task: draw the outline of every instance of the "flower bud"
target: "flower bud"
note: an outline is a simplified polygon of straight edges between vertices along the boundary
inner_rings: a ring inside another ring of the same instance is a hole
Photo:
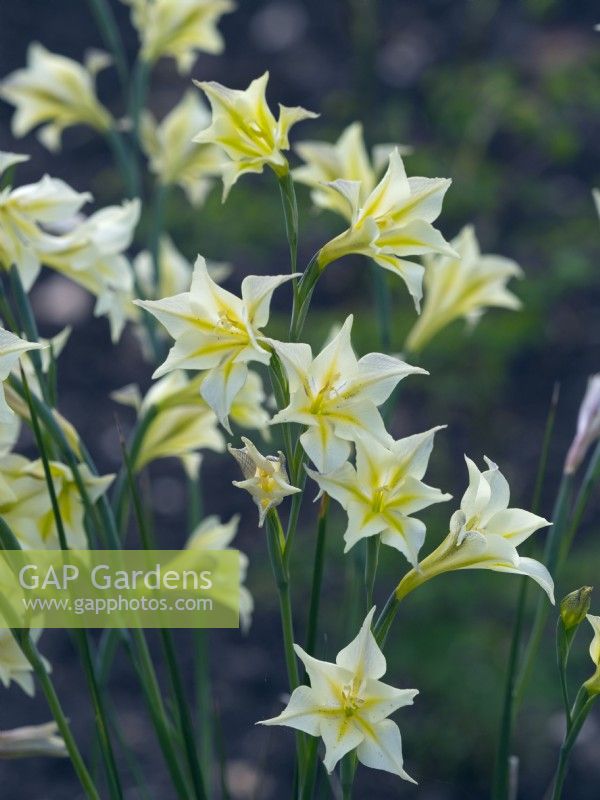
[[[68,753],[63,739],[58,734],[58,728],[54,721],[46,724],[24,727],[8,731],[0,731],[0,759],[12,759],[36,757],[67,757]]]
[[[577,627],[585,619],[590,607],[592,587],[585,586],[568,594],[562,601],[560,605],[560,615],[564,627],[567,631]]]
[[[564,468],[564,474],[571,474],[575,472],[583,461],[590,446],[596,439],[600,438],[600,372],[589,378],[586,391],[578,415],[576,434],[572,442],[567,455]]]

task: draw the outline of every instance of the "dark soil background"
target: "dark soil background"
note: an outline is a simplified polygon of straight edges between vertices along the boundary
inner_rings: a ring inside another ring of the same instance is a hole
[[[408,379],[401,387],[390,425],[397,436],[447,422],[433,456],[428,481],[460,497],[467,481],[461,453],[494,458],[510,479],[515,505],[530,503],[546,413],[554,384],[560,382],[561,396],[542,511],[548,517],[587,376],[600,368],[600,230],[591,197],[592,186],[600,184],[600,34],[594,32],[598,9],[583,0],[424,0],[414,3],[385,0],[274,1],[242,0],[239,11],[224,18],[225,55],[199,57],[191,76],[241,87],[269,68],[269,100],[319,110],[322,118],[294,129],[295,138],[333,139],[353,119],[362,119],[369,143],[396,141],[415,147],[407,162],[409,174],[453,177],[440,224],[448,239],[467,222],[474,222],[484,250],[516,258],[527,276],[515,289],[525,303],[520,313],[490,312],[471,336],[457,323],[429,347],[420,360],[432,377]],[[479,800],[488,794],[518,578],[463,572],[438,579],[406,601],[390,642],[388,682],[421,689],[415,707],[398,713],[408,771],[420,781],[417,789],[382,773],[360,770],[356,797],[368,799]],[[232,799],[285,800],[290,794],[294,734],[287,730],[254,728],[255,721],[275,714],[286,685],[277,611],[264,540],[249,499],[229,487],[236,468],[227,457],[208,454],[202,471],[205,512],[243,515],[238,544],[250,557],[249,585],[257,606],[250,633],[212,631],[208,638],[213,686]],[[49,274],[41,279],[32,295],[43,334],[55,333],[68,322],[76,328],[60,362],[60,409],[77,427],[103,470],[118,470],[120,455],[114,413],[126,430],[134,421],[107,398],[110,391],[133,381],[149,387],[151,371],[130,331],[113,350],[105,321],[91,318],[91,299],[67,281]],[[175,192],[167,210],[167,224],[179,248],[191,258],[197,253],[234,263],[233,288],[245,274],[286,271],[287,252],[277,190],[270,174],[242,179],[224,207],[217,189],[202,209],[194,210]],[[28,43],[37,39],[51,50],[81,59],[86,48],[103,46],[84,0],[0,0],[0,75],[24,65]],[[19,171],[20,181],[36,180],[46,171],[81,189],[91,189],[99,205],[120,201],[124,190],[103,141],[84,128],[66,131],[62,153],[52,157],[32,136],[16,143],[9,132],[10,107],[0,107],[0,148],[33,155]],[[561,702],[550,629],[517,733],[521,800],[541,799],[552,774],[562,734]],[[366,262],[348,260],[329,269],[319,288],[308,336],[318,347],[333,323],[355,312],[355,344],[360,353],[379,347]],[[109,689],[122,729],[155,799],[174,797],[132,670],[124,656],[118,658]],[[354,559],[342,557],[342,516],[332,515],[321,631],[323,652],[329,658],[355,634],[357,615],[349,598],[357,574]],[[0,768],[1,800],[72,800],[81,794],[68,762],[3,762]],[[67,632],[46,632],[40,644],[53,665],[56,686],[86,752],[91,753],[93,720],[84,682]],[[185,483],[179,465],[167,461],[152,467],[152,498],[161,545],[180,546],[188,536]],[[600,566],[598,500],[594,499],[557,596],[583,584],[596,584]],[[566,796],[573,800],[598,798],[600,715],[585,726],[574,760]],[[315,532],[315,510],[306,503],[294,565],[299,634],[302,639]],[[45,721],[50,716],[40,695],[31,701],[17,688],[0,692],[0,728]],[[337,219],[311,210],[306,192],[301,187],[301,263],[341,227]],[[168,60],[159,62],[152,79],[150,106],[160,118],[190,85]],[[414,314],[405,289],[392,279],[393,349],[399,350]],[[406,566],[394,551],[383,559],[378,597],[381,603]],[[176,637],[192,697],[197,638],[184,631]],[[100,75],[99,95],[116,115],[124,110],[113,71]],[[587,630],[574,647],[574,681],[590,674]],[[133,60],[137,41],[125,5],[111,0]],[[443,535],[448,508],[425,513],[431,544]],[[283,333],[287,310],[284,293],[274,304],[271,331]],[[129,798],[142,797],[123,762]],[[144,246],[145,219],[135,250]]]

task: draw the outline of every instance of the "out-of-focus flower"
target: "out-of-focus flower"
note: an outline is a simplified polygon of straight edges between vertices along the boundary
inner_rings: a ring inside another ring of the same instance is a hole
[[[295,422],[308,427],[300,438],[303,448],[320,472],[328,473],[339,468],[349,456],[352,442],[362,435],[376,439],[385,444],[389,438],[377,407],[384,403],[400,380],[410,374],[426,374],[425,370],[411,366],[393,357],[380,353],[370,353],[357,360],[351,345],[351,332],[353,317],[349,316],[339,332],[314,360],[309,344],[272,342],[286,370],[290,388],[290,404],[273,417],[271,424]]]
[[[401,598],[423,583],[440,574],[451,571],[467,569],[485,569],[528,576],[538,583],[554,604],[552,577],[544,565],[533,559],[519,556],[517,547],[539,529],[550,524],[547,520],[523,509],[509,508],[510,490],[507,481],[494,463],[487,459],[488,470],[481,472],[471,460],[466,458],[469,475],[469,485],[462,499],[460,509],[454,513],[450,521],[450,532],[441,544],[403,578],[396,590],[396,597]]]
[[[187,73],[192,69],[197,52],[220,53],[224,50],[224,41],[217,27],[221,16],[234,10],[235,4],[229,0],[122,0],[131,7],[132,22],[138,32],[141,43],[141,57],[150,64],[162,57],[172,57],[176,59],[179,71],[183,74]]]
[[[589,378],[585,394],[579,410],[576,433],[568,451],[564,467],[564,473],[569,474],[575,473],[583,461],[591,444],[600,437],[600,372]]]
[[[407,339],[406,346],[413,351],[421,350],[440,330],[459,318],[465,319],[473,326],[488,307],[518,309],[521,305],[519,299],[507,289],[507,283],[512,277],[521,277],[522,271],[515,261],[496,255],[482,255],[473,227],[467,225],[450,244],[456,252],[456,256],[440,255],[424,255],[425,270],[424,277],[425,298],[422,311]]]
[[[41,725],[29,726],[0,732],[0,759],[16,759],[38,757],[67,757],[68,753],[63,739],[58,733],[57,723],[51,722]]]
[[[259,723],[266,725],[284,725],[323,739],[325,746],[324,767],[331,773],[339,760],[354,749],[360,763],[368,767],[385,770],[414,783],[404,769],[401,736],[397,725],[387,718],[397,709],[412,704],[418,691],[413,689],[397,689],[380,681],[386,670],[386,660],[371,632],[374,607],[367,616],[357,637],[337,655],[335,664],[315,659],[297,645],[293,645],[307,672],[311,685],[295,688],[287,706],[279,716]]]
[[[4,687],[8,688],[11,682],[17,683],[27,695],[34,696],[35,690],[32,668],[11,633],[8,629],[0,628],[0,682]],[[30,631],[31,638],[36,644],[43,631],[35,629]],[[46,668],[51,669],[48,663],[44,658]]]
[[[451,496],[422,482],[433,445],[434,436],[439,427],[426,432],[395,441],[391,440],[385,445],[371,439],[367,440],[358,437],[356,441],[356,468],[347,462],[334,472],[324,475],[308,470],[309,475],[317,482],[321,489],[340,503],[348,514],[348,524],[344,537],[347,553],[359,540],[380,534],[382,542],[402,552],[413,566],[417,565],[419,551],[425,539],[426,527],[424,523],[410,516],[434,503],[450,500]]]
[[[365,146],[362,123],[356,122],[348,126],[334,144],[322,141],[303,141],[293,147],[305,163],[292,171],[295,180],[312,188],[311,198],[315,206],[333,211],[343,216],[348,222],[352,222],[351,210],[346,200],[328,184],[336,180],[355,181],[360,182],[359,203],[363,204],[376,185],[377,179],[395,146],[391,144],[382,144],[374,147],[370,157]],[[404,153],[408,152],[408,148],[398,148],[399,152]]]
[[[112,59],[106,54],[93,50],[86,59],[85,66],[67,57],[50,52],[39,43],[32,43],[29,47],[27,57],[27,67],[13,72],[0,83],[0,97],[17,108],[11,123],[13,135],[20,138],[39,125],[43,125],[38,134],[40,140],[49,150],[59,150],[62,131],[69,126],[83,124],[100,131],[106,131],[112,124],[111,116],[96,97],[95,78],[97,72],[109,65]]]
[[[286,496],[300,492],[300,489],[290,485],[286,467],[285,457],[280,450],[276,456],[263,456],[248,438],[242,437],[244,448],[234,448],[229,444],[228,449],[239,465],[244,477],[243,481],[233,481],[233,485],[250,493],[259,510],[259,528],[262,526],[269,510],[279,505]]]
[[[595,206],[598,214],[600,217],[600,190],[595,188],[592,192],[593,197]]]
[[[221,149],[214,145],[198,144],[192,141],[195,134],[210,123],[210,112],[195,90],[188,90],[182,99],[158,125],[149,111],[143,116],[141,129],[142,141],[150,162],[150,168],[163,185],[178,185],[182,187],[191,203],[197,206],[203,202],[213,184],[213,178],[220,176],[224,159]]]
[[[403,278],[418,310],[422,294],[423,266],[406,258],[435,252],[455,257],[456,252],[432,224],[440,214],[444,195],[451,183],[450,179],[408,178],[399,152],[395,148],[389,156],[389,165],[385,175],[365,200],[361,203],[361,185],[359,181],[337,180],[329,184],[345,203],[351,224],[347,230],[322,247],[317,258],[320,269],[348,254],[363,254],[373,259],[377,264]]]
[[[570,630],[578,627],[585,618],[590,607],[591,601],[592,586],[585,586],[568,594],[560,603],[560,615],[565,630]]]
[[[113,341],[118,341],[126,321],[134,315],[133,302],[133,273],[130,263],[124,253],[131,243],[140,215],[140,202],[135,198],[120,205],[106,207],[97,211],[75,226],[71,232],[53,238],[51,246],[47,246],[42,258],[45,264],[65,275],[97,297],[95,312],[96,316],[108,315]]]
[[[587,618],[592,626],[594,633],[589,652],[596,668],[594,675],[583,684],[590,695],[596,695],[600,694],[600,616],[587,614]]]
[[[193,141],[208,145],[218,145],[225,153],[229,160],[222,168],[224,199],[240,176],[246,173],[261,173],[265,166],[270,166],[279,177],[289,172],[289,164],[282,151],[290,149],[289,132],[292,126],[300,121],[318,116],[300,107],[287,107],[279,104],[279,116],[276,121],[266,101],[266,89],[270,73],[266,72],[252,82],[246,90],[233,90],[214,82],[194,82],[206,93],[212,108],[212,124],[198,133]]]
[[[56,523],[41,460],[31,462],[22,456],[13,454],[4,457],[0,466],[0,481],[9,489],[9,494],[4,496],[0,492],[0,513],[24,549],[60,549],[60,544]],[[84,526],[84,506],[71,470],[60,462],[49,462],[68,547],[74,549],[86,549],[87,543]],[[115,476],[93,476],[86,464],[79,464],[79,472],[92,502],[96,501],[106,490]]]
[[[235,515],[226,523],[222,523],[217,516],[210,516],[204,519],[196,528],[191,535],[186,545],[186,549],[201,550],[222,550],[228,548],[237,534],[239,523],[239,515]],[[248,563],[248,557],[240,551],[239,555],[240,563],[240,618],[242,629],[247,631],[249,627],[254,604],[250,592],[243,584],[246,578]]]
[[[18,270],[25,289],[29,290],[37,277],[46,251],[55,245],[54,237],[44,231],[43,226],[52,224],[74,216],[91,197],[89,193],[78,193],[61,180],[52,178],[46,175],[40,181],[15,188],[7,186],[0,191],[0,267],[6,270],[15,265]],[[10,167],[29,158],[3,152],[0,156],[0,165],[2,174]]]
[[[12,333],[0,327],[0,425],[9,425],[14,424],[14,414],[6,402],[3,383],[18,363],[20,358],[25,352],[42,348],[42,344],[24,340]]]
[[[154,278],[154,267],[152,257],[149,251],[143,250],[133,259],[133,267],[138,283],[146,298],[151,299],[157,299],[188,291],[191,282],[193,271],[193,266],[175,246],[170,237],[162,236],[159,245],[159,282],[157,287]],[[231,266],[223,262],[215,262],[207,261],[207,267],[210,277],[219,284],[231,274]]]
[[[241,284],[241,299],[221,287],[209,276],[205,260],[200,255],[196,261],[190,291],[156,301],[134,301],[153,314],[175,340],[166,360],[154,373],[154,377],[159,377],[175,369],[208,371],[200,387],[201,395],[216,414],[220,422],[229,430],[228,416],[234,399],[246,381],[248,369],[247,364],[252,361],[268,364],[272,353],[265,347],[265,340],[261,330],[268,322],[270,303],[273,292],[277,287],[291,279],[293,275],[263,276],[247,276]]]

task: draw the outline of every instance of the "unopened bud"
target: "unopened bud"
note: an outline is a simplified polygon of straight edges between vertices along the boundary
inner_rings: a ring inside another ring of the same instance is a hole
[[[569,449],[566,459],[564,469],[565,474],[572,474],[576,471],[584,459],[591,444],[600,437],[600,373],[594,375],[589,378],[586,391],[580,409],[577,422],[576,434]]]
[[[580,625],[585,618],[590,607],[592,587],[585,586],[568,594],[562,601],[560,605],[560,613],[563,625],[566,630],[570,630]]]

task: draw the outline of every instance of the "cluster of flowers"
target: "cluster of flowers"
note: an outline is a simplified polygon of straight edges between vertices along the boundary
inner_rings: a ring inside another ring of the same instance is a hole
[[[510,507],[509,483],[489,458],[483,471],[467,457],[468,485],[441,544],[421,560],[427,527],[415,514],[452,496],[423,482],[438,427],[397,440],[387,431],[381,410],[402,378],[426,372],[384,352],[356,357],[351,340],[353,319],[350,315],[317,355],[301,338],[301,317],[287,342],[266,335],[273,292],[284,284],[292,285],[295,308],[306,302],[323,269],[349,254],[364,255],[403,281],[420,315],[406,341],[407,351],[418,352],[444,327],[461,317],[472,323],[489,307],[519,308],[506,283],[522,273],[515,261],[481,253],[473,228],[467,226],[449,243],[435,226],[450,180],[407,176],[400,148],[382,144],[368,153],[360,124],[349,125],[335,144],[308,140],[295,147],[303,165],[291,171],[287,156],[291,126],[317,116],[303,108],[280,106],[277,118],[266,103],[267,72],[242,91],[211,82],[197,83],[210,103],[210,110],[194,89],[159,123],[148,113],[141,114],[140,135],[151,169],[162,186],[180,186],[195,205],[201,203],[217,177],[222,178],[224,199],[241,176],[271,168],[277,176],[310,186],[314,206],[337,213],[345,223],[341,233],[321,247],[305,273],[245,276],[238,296],[220,285],[228,270],[198,257],[193,268],[167,236],[159,241],[157,277],[150,252],[141,252],[131,264],[126,257],[141,211],[136,199],[83,216],[80,209],[92,198],[47,175],[35,184],[12,187],[10,171],[27,157],[9,153],[0,154],[0,267],[17,270],[27,292],[44,265],[63,274],[97,296],[96,314],[108,314],[113,338],[117,341],[127,320],[142,323],[140,308],[154,316],[175,342],[153,377],[159,379],[144,399],[135,386],[114,394],[149,421],[133,464],[135,472],[162,456],[179,456],[190,473],[197,474],[200,449],[224,451],[231,422],[269,438],[270,426],[298,424],[307,475],[346,511],[345,551],[372,537],[401,552],[411,567],[394,592],[397,600],[440,573],[457,570],[486,569],[529,576],[553,599],[553,580],[543,564],[518,554],[518,546],[549,522],[526,510]],[[353,641],[339,653],[334,664],[318,660],[297,646],[311,685],[296,687],[284,712],[263,724],[284,724],[324,740],[324,764],[329,771],[351,750],[363,764],[410,779],[404,769],[399,727],[387,717],[412,701],[417,691],[396,689],[381,682],[387,663],[375,637],[373,608]],[[26,68],[9,75],[0,86],[0,96],[16,106],[12,131],[19,137],[41,124],[40,139],[48,148],[58,148],[63,129],[80,123],[106,134],[116,122],[95,95],[94,75],[110,62],[104,54],[92,52],[84,66],[33,44]],[[190,70],[196,51],[220,52],[223,44],[215,24],[233,5],[227,0],[127,0],[140,35],[142,59],[149,65],[164,55],[175,57],[182,73]],[[8,382],[0,397],[3,450],[0,471],[0,512],[24,547],[58,547],[58,536],[41,465],[12,452],[18,431],[10,405],[26,417]],[[283,453],[263,456],[249,438],[242,448],[228,448],[241,466],[244,479],[234,484],[250,493],[258,506],[260,526],[286,497],[303,491],[291,483]],[[71,547],[85,547],[82,501],[69,467],[53,461],[52,475]],[[33,688],[28,665],[8,632],[0,632],[0,681],[16,680],[27,692]],[[237,517],[226,524],[211,516],[193,533],[189,547],[226,547],[236,534]],[[26,352],[44,346],[0,330],[0,379],[6,382]],[[261,377],[248,364],[271,365],[281,365],[285,400],[271,417]],[[108,489],[113,476],[94,476],[83,463],[79,466],[93,501]],[[600,670],[599,621],[590,617],[596,632],[591,655]],[[25,356],[22,362],[35,389],[35,376]],[[252,600],[244,594],[247,614]]]

